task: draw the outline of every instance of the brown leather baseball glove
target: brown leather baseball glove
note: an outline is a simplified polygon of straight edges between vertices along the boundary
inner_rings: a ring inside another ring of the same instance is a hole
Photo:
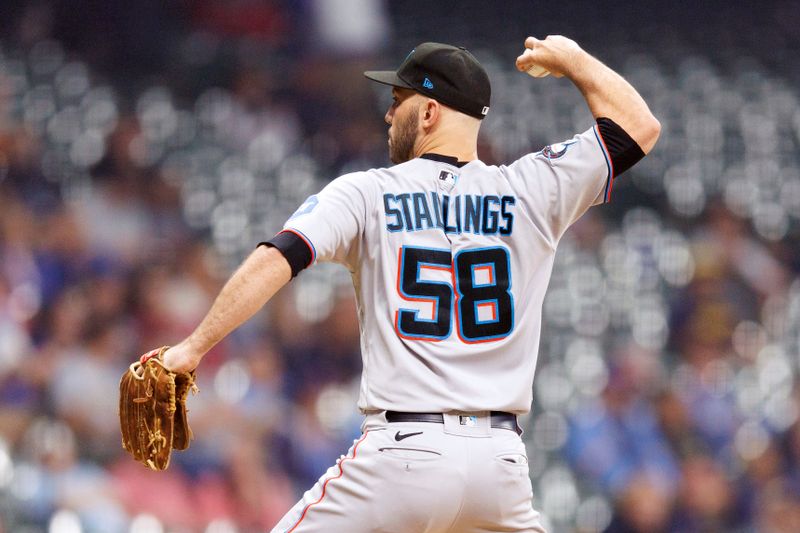
[[[188,448],[193,434],[188,424],[186,402],[190,390],[197,393],[197,388],[194,382],[194,372],[176,373],[167,370],[163,365],[162,355],[169,347],[165,346],[142,355],[139,361],[133,363],[123,375],[120,382],[120,398],[119,413],[123,448],[132,454],[135,460],[154,470],[165,470],[168,466],[172,449],[182,450]]]

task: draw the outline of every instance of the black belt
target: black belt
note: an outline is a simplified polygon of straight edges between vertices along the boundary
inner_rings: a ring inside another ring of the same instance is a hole
[[[442,413],[418,413],[406,412],[386,411],[386,418],[387,422],[414,422],[435,423],[444,424],[444,418]],[[511,430],[521,435],[521,430],[518,425],[516,415],[507,412],[491,411],[490,416],[490,424],[492,428]]]

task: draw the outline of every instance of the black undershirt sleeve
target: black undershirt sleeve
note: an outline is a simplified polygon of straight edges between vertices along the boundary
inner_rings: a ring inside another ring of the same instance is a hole
[[[596,120],[599,131],[611,158],[613,167],[614,177],[618,176],[630,168],[645,156],[645,154],[636,142],[629,136],[627,132],[609,118],[601,117]]]
[[[293,232],[289,231],[282,231],[267,241],[261,242],[257,246],[264,245],[278,249],[286,259],[291,268],[293,279],[301,271],[309,266],[312,260],[312,252],[307,243]]]

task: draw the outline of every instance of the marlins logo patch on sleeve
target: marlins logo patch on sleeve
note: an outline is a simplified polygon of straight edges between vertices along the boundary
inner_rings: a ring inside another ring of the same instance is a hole
[[[290,218],[289,221],[299,216],[304,215],[311,212],[315,208],[319,202],[317,196],[318,195],[312,195],[300,206]]]
[[[575,144],[576,141],[572,140],[573,141],[567,141],[546,146],[536,155],[540,155],[549,160],[553,160],[561,158],[566,153],[568,149],[571,145]]]

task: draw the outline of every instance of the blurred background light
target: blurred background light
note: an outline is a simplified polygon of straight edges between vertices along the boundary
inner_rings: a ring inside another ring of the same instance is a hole
[[[224,363],[218,370],[214,379],[214,386],[216,395],[229,404],[235,404],[242,400],[247,393],[250,387],[250,375],[244,362],[237,360]]]
[[[205,530],[205,533],[237,533],[240,531],[232,521],[228,520],[216,520],[211,522]]]
[[[542,475],[539,484],[538,494],[540,494],[541,508],[553,522],[562,524],[571,520],[577,511],[579,499],[575,481],[569,469],[561,466],[553,466]]]
[[[5,489],[10,485],[14,478],[14,466],[10,454],[9,448],[6,442],[0,438],[0,489]]]
[[[83,533],[83,529],[81,525],[80,520],[76,513],[68,510],[59,510],[54,513],[50,521],[48,529],[48,533]]]
[[[141,514],[134,517],[131,523],[129,533],[165,533],[164,527],[156,517],[148,514]]]
[[[556,412],[546,412],[539,415],[534,421],[533,426],[533,441],[538,449],[551,452],[560,449],[566,441],[568,434],[568,429],[567,422],[564,416]]]
[[[575,522],[576,530],[582,533],[598,533],[606,530],[611,523],[612,515],[612,507],[610,502],[604,497],[600,495],[595,495],[587,498],[581,502],[577,510]]]

